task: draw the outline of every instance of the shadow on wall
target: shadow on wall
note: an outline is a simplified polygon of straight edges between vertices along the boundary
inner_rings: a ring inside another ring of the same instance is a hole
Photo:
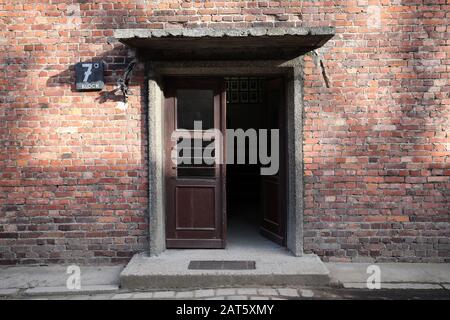
[[[9,85],[7,94],[0,96],[0,101],[11,107],[5,109],[1,115],[6,121],[1,124],[5,129],[2,133],[1,145],[6,148],[7,152],[1,159],[7,162],[12,159],[27,160],[25,150],[29,145],[37,147],[43,141],[32,141],[36,133],[35,125],[42,126],[39,121],[49,121],[49,115],[56,113],[48,109],[70,105],[74,106],[81,105],[93,97],[97,103],[103,104],[109,102],[117,104],[123,100],[123,95],[117,88],[117,80],[122,77],[129,62],[133,60],[131,51],[110,37],[112,25],[116,28],[120,28],[129,24],[127,15],[117,15],[111,16],[112,4],[108,3],[100,4],[95,1],[74,0],[72,4],[57,6],[62,16],[55,16],[50,19],[57,19],[61,18],[61,22],[56,22],[52,25],[52,29],[46,29],[47,39],[40,44],[35,44],[40,39],[30,40],[30,45],[25,45],[24,51],[9,52],[8,56],[4,57],[2,63],[6,66],[4,76],[10,79],[14,74],[14,82]],[[105,65],[105,89],[100,92],[78,92],[75,88],[75,63],[85,61],[103,61]],[[140,96],[141,103],[145,103],[146,96],[142,93],[145,88],[142,72],[142,64],[136,67],[135,77],[136,81],[132,81],[131,87],[140,87],[140,92],[134,89],[131,94]],[[141,17],[147,14],[144,5],[135,5],[141,9],[132,10],[135,17]],[[21,121],[23,129],[18,130],[9,130],[13,120]],[[114,8],[122,6],[125,12],[128,7],[124,4],[115,4]],[[145,122],[141,131],[145,136]],[[52,62],[58,60],[65,61],[58,64]],[[48,51],[55,51],[54,55],[49,55]],[[37,25],[47,23],[35,21]],[[45,133],[46,128],[39,128]],[[4,166],[9,164],[2,161]],[[13,32],[10,37],[15,37]],[[121,115],[115,115],[118,119]],[[8,49],[13,50],[14,46]],[[53,126],[53,130],[58,129]]]
[[[123,111],[116,106],[124,98],[116,88],[117,79],[122,76],[129,62],[133,60],[128,49],[108,38],[114,17],[108,17],[93,0],[91,5],[98,7],[98,11],[84,13],[82,7],[88,1],[74,1],[79,10],[67,9],[67,24],[64,11],[61,17],[62,25],[57,22],[45,30],[46,40],[30,39],[24,49],[16,52],[8,51],[8,55],[2,59],[7,68],[2,76],[8,81],[7,93],[0,95],[0,101],[7,106],[0,111],[0,146],[2,150],[0,160],[0,264],[75,261],[125,261],[135,252],[148,247],[146,213],[148,197],[147,169],[148,153],[145,85],[142,65],[138,66],[132,81],[132,94],[128,108]],[[74,63],[84,61],[105,61],[105,92],[76,92]],[[10,32],[11,43],[21,36]],[[19,50],[12,46],[7,50]]]
[[[307,252],[318,252],[324,256],[348,258],[351,254],[371,256],[370,245],[363,242],[359,233],[373,238],[374,250],[373,259],[391,259],[395,261],[448,261],[449,253],[448,237],[450,233],[450,202],[448,148],[448,121],[450,114],[448,103],[450,96],[448,73],[448,53],[441,49],[448,47],[445,21],[446,9],[439,10],[439,4],[425,4],[411,0],[400,0],[396,6],[390,4],[381,6],[381,26],[366,33],[349,34],[338,30],[346,29],[338,27],[336,38],[343,42],[332,50],[341,60],[326,52],[325,64],[330,66],[331,86],[329,90],[312,86],[305,89],[319,96],[313,101],[327,117],[343,117],[342,127],[337,126],[335,131],[328,129],[322,133],[311,129],[305,133],[312,141],[319,140],[320,151],[333,154],[323,168],[344,171],[349,168],[345,161],[353,157],[351,166],[368,174],[345,194],[345,203],[334,203],[342,195],[338,187],[330,191],[334,177],[322,179],[320,170],[312,169],[306,177],[307,185],[306,202],[310,213],[306,217],[306,230],[311,234],[306,236]],[[356,223],[349,219],[359,215],[360,211],[385,221],[372,223],[371,230],[350,227]],[[345,80],[348,91],[342,90],[340,80],[350,68],[354,70]],[[312,149],[312,143],[306,143],[307,157],[316,154],[320,159],[320,152]],[[306,126],[314,126],[314,119],[305,118]],[[353,178],[347,173],[342,176],[340,182]],[[333,65],[341,67],[335,77]],[[353,54],[347,55],[346,47],[358,47],[349,51]],[[328,194],[331,200],[329,204],[324,203]],[[343,244],[333,242],[340,237]],[[321,203],[328,207],[321,212]],[[330,230],[338,235],[330,236]],[[388,239],[384,244],[381,237]]]
[[[406,155],[394,169],[393,174],[400,173],[404,170],[408,170],[410,176],[422,178],[421,183],[411,185],[406,194],[413,197],[423,203],[420,207],[404,209],[402,213],[410,216],[410,222],[438,222],[447,223],[447,232],[449,231],[450,213],[448,209],[450,198],[450,190],[447,186],[449,180],[444,171],[450,169],[450,163],[446,161],[448,136],[448,120],[450,113],[447,102],[450,97],[447,64],[448,58],[440,48],[445,47],[448,41],[446,33],[441,30],[446,28],[445,15],[445,10],[435,11],[437,4],[424,5],[421,9],[416,10],[417,3],[410,0],[402,0],[403,6],[412,6],[410,14],[415,16],[417,23],[412,26],[404,26],[397,36],[391,37],[396,49],[387,61],[391,61],[393,65],[388,64],[387,68],[392,68],[391,95],[400,110],[394,109],[393,113],[398,115],[393,123],[398,134],[392,132],[393,137],[397,138],[400,146],[399,154],[393,154],[392,156]],[[427,191],[424,184],[433,185],[432,189]]]
[[[406,219],[398,223],[393,222],[389,235],[404,244],[420,258],[421,254],[430,259],[443,259],[449,255],[449,247],[441,244],[446,242],[450,229],[450,213],[448,209],[450,194],[448,187],[449,178],[444,172],[449,169],[447,143],[448,145],[448,120],[450,113],[446,102],[450,97],[448,84],[446,56],[440,50],[448,41],[445,32],[445,10],[436,11],[437,4],[418,6],[417,2],[409,0],[402,0],[400,4],[409,9],[409,24],[393,24],[392,20],[402,19],[400,14],[386,15],[391,21],[381,21],[381,28],[390,29],[380,40],[380,45],[376,54],[381,57],[380,69],[385,70],[377,81],[380,85],[380,89],[377,93],[377,100],[382,109],[379,113],[379,121],[373,130],[378,133],[377,139],[371,139],[383,159],[380,173],[384,181],[377,185],[379,195],[386,195],[383,201],[378,204],[378,208],[391,211],[393,215],[398,215]],[[413,230],[414,243],[408,243],[408,230]],[[425,230],[423,222],[428,224]],[[420,243],[426,241],[426,246]],[[403,227],[396,228],[396,224]]]
[[[108,102],[125,102],[124,94],[120,89],[118,83],[120,79],[123,79],[127,68],[134,59],[133,57],[126,57],[128,54],[128,48],[119,47],[118,49],[114,49],[103,53],[99,55],[80,62],[102,62],[105,67],[104,75],[105,77],[105,86],[103,90],[91,91],[90,92],[86,91],[82,92],[76,89],[75,68],[75,64],[71,65],[68,69],[56,75],[49,77],[47,81],[47,87],[61,88],[70,87],[70,91],[76,95],[91,95],[96,93],[98,96],[94,97],[96,101],[101,104]],[[137,64],[134,69],[132,74],[130,86],[135,87],[143,83],[139,80],[143,80],[143,64]],[[130,94],[134,94],[136,92],[131,91]],[[134,81],[136,77],[138,81]]]
[[[74,36],[70,35],[69,43],[73,43],[75,37],[78,37],[78,43],[73,44],[74,52],[80,57],[71,57],[72,63],[69,68],[50,77],[47,82],[47,87],[59,87],[70,86],[71,92],[77,94],[78,92],[75,87],[75,63],[84,62],[103,61],[105,68],[105,89],[99,93],[96,101],[100,103],[111,102],[119,102],[123,100],[121,92],[116,88],[118,79],[122,77],[128,65],[134,58],[131,50],[116,41],[112,36],[114,29],[129,28],[147,28],[148,24],[145,18],[150,14],[149,7],[150,2],[146,0],[134,1],[123,1],[119,3],[99,3],[99,1],[79,0],[74,0],[73,3],[62,7],[63,14],[66,19],[68,28],[77,31]],[[142,64],[135,68],[142,70]]]

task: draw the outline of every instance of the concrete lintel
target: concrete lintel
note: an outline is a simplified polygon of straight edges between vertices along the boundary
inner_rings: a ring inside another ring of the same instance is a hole
[[[335,33],[335,27],[272,27],[268,28],[260,27],[255,27],[253,28],[224,28],[220,29],[216,28],[185,28],[163,29],[118,29],[114,31],[114,37],[119,40],[123,40],[133,38],[143,38],[141,39],[151,38],[182,37],[195,38],[208,37],[214,38],[231,37],[250,37],[273,36],[282,36],[286,35],[297,36],[313,35],[322,36],[333,36]]]
[[[333,37],[335,30],[331,27],[302,27],[294,28],[272,27],[270,28],[228,28],[224,29],[206,28],[153,29],[123,29],[115,31],[114,36],[121,42],[128,46],[144,52],[154,60],[161,60],[176,61],[181,59],[200,60],[258,60],[280,59],[287,60],[293,59],[322,46]]]

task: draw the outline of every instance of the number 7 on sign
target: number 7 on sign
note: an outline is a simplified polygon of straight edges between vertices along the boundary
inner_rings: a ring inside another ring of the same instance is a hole
[[[83,82],[87,82],[89,78],[89,77],[92,73],[92,69],[93,65],[91,64],[82,64],[83,69],[84,68],[88,68],[87,69],[84,74],[84,77]]]

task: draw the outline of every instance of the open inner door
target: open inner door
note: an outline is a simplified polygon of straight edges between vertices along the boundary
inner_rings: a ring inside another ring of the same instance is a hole
[[[263,235],[275,242],[281,245],[286,245],[286,183],[285,164],[286,160],[285,155],[285,114],[284,83],[282,78],[267,80],[267,103],[268,125],[269,129],[279,129],[279,169],[277,173],[272,175],[263,175],[261,178],[261,212],[262,210],[260,230]]]
[[[212,134],[212,129],[216,129],[223,133],[225,129],[225,89],[223,80],[214,78],[167,78],[165,82],[165,145],[166,201],[166,248],[224,248],[226,244],[225,187],[225,170],[226,166],[216,159],[217,152],[223,153],[223,139],[217,140],[217,135]]]

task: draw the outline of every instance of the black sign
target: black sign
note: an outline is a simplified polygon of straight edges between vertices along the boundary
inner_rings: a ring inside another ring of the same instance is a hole
[[[99,90],[103,89],[104,85],[104,68],[102,62],[82,62],[76,64],[76,88],[78,91],[82,91]]]

